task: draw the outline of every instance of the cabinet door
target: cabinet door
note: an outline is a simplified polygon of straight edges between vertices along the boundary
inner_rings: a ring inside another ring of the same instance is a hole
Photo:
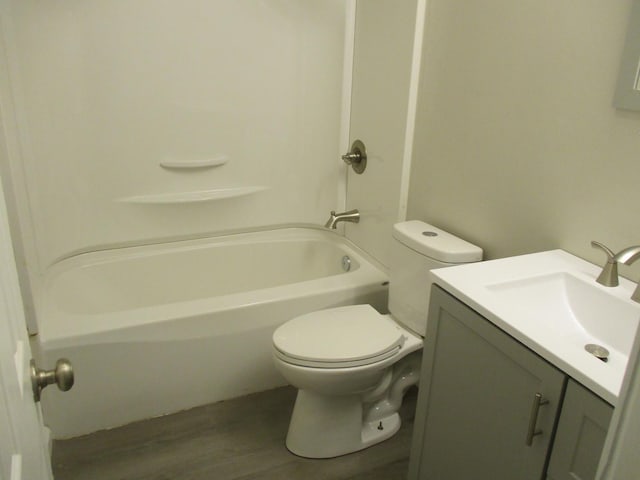
[[[579,384],[570,379],[568,384],[555,439],[547,478],[551,480],[588,480],[595,479],[598,464],[613,411],[613,407]]]
[[[550,441],[566,380],[564,374],[509,336],[471,309],[434,285],[431,298],[409,472],[409,479],[446,480],[486,479],[499,480],[542,479],[544,474]],[[532,416],[532,407],[536,394],[541,394],[546,404],[539,406],[533,431],[539,432],[528,446],[527,438]]]

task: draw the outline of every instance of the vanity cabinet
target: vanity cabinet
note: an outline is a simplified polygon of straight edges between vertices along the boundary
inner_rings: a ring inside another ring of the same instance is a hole
[[[551,455],[547,478],[549,480],[587,480],[594,479],[610,421],[613,413],[613,407],[573,380],[569,380]]]
[[[430,309],[425,342],[420,386],[409,470],[409,480],[459,480],[477,478],[497,480],[539,480],[545,478],[554,436],[554,428],[560,414],[568,378],[564,373],[495,326],[476,312],[435,285],[432,290]],[[580,428],[584,421],[573,417],[582,415],[573,412],[562,416],[561,422],[572,424],[573,432],[557,436],[556,442],[567,443],[552,460],[556,469],[550,479],[581,478],[569,476],[560,472],[569,471],[577,437],[583,438]],[[592,452],[598,441],[578,442],[580,455],[599,457],[600,451]],[[577,402],[591,412],[591,403],[578,398]],[[571,381],[573,389],[584,395],[579,385]],[[569,412],[573,407],[564,409]]]

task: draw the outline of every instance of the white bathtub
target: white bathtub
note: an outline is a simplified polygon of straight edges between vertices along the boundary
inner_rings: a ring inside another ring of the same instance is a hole
[[[342,237],[331,232],[310,228],[285,228],[274,230],[112,250],[79,255],[55,264],[47,274],[43,294],[38,305],[39,335],[42,363],[50,368],[58,357],[68,357],[74,365],[76,384],[70,392],[60,393],[53,386],[43,392],[43,407],[46,421],[56,438],[65,438],[275,387],[285,383],[273,366],[270,353],[272,333],[280,324],[297,315],[318,309],[356,303],[370,303],[383,312],[386,307],[386,274],[360,251]],[[346,254],[351,260],[351,271],[344,272],[341,260]]]

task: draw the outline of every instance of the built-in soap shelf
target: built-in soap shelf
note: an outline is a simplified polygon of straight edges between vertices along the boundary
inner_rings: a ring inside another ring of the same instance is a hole
[[[160,167],[170,170],[191,170],[212,168],[219,167],[226,164],[231,159],[226,155],[219,155],[212,158],[192,160],[166,160],[159,162]]]
[[[214,201],[250,195],[271,188],[264,186],[245,186],[243,187],[231,187],[194,191],[139,195],[119,198],[115,200],[119,202],[138,204],[171,204],[198,203]]]

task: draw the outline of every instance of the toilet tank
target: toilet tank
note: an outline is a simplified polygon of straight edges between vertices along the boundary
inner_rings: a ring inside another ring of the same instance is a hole
[[[397,322],[423,337],[425,336],[431,284],[429,272],[433,269],[480,261],[482,257],[482,249],[468,242],[424,222],[415,220],[394,224],[393,235],[390,263],[389,310]]]

